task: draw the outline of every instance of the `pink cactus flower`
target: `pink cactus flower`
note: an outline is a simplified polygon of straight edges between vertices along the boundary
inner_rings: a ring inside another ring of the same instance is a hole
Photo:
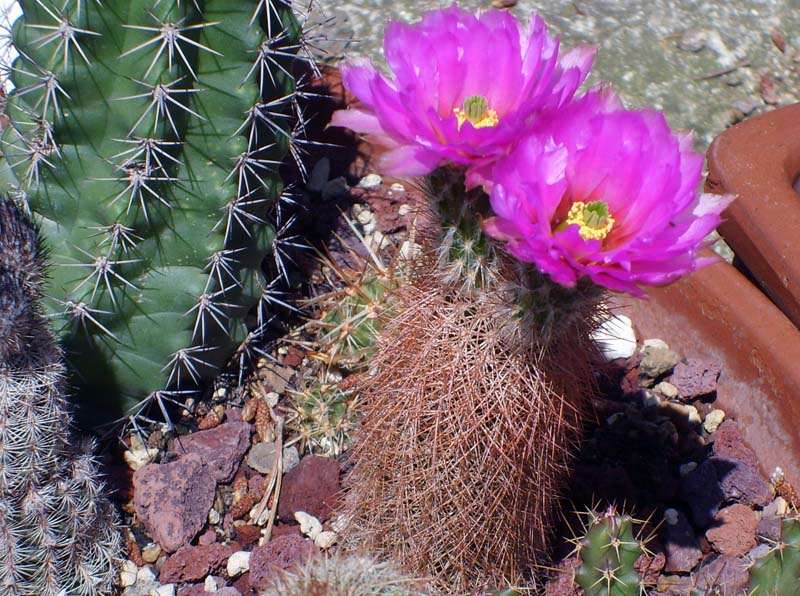
[[[345,85],[364,106],[335,112],[331,124],[370,135],[372,141],[388,146],[377,167],[381,173],[393,175],[420,175],[428,173],[444,162],[469,165],[490,162],[507,153],[520,137],[520,132],[543,110],[556,109],[569,102],[587,75],[593,61],[595,47],[579,47],[558,59],[559,40],[547,34],[545,23],[539,16],[533,16],[526,31],[508,12],[492,10],[476,15],[453,5],[448,8],[428,12],[419,23],[413,25],[391,22],[387,25],[384,45],[385,57],[394,77],[387,79],[366,62],[344,65],[341,70]]]
[[[486,233],[506,243],[506,249],[522,261],[534,263],[555,281],[571,287],[583,276],[607,288],[644,297],[641,285],[663,285],[717,259],[698,256],[698,250],[708,244],[705,239],[720,223],[720,213],[734,197],[698,193],[703,157],[693,151],[690,134],[672,134],[662,114],[655,111],[626,111],[611,92],[595,89],[552,116],[539,132],[528,136],[509,157],[491,167],[491,204],[495,216],[483,222]]]

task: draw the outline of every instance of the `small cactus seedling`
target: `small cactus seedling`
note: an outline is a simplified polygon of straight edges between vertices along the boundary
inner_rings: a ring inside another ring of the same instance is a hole
[[[270,586],[259,596],[425,596],[423,589],[424,582],[403,575],[394,569],[389,563],[378,561],[371,557],[360,555],[335,555],[329,558],[325,557],[314,558],[295,568],[275,575]]]
[[[311,453],[336,456],[342,453],[350,443],[350,433],[354,427],[357,415],[356,409],[357,398],[352,389],[340,389],[335,382],[327,383],[314,380],[304,390],[291,393],[284,408],[286,412],[286,429],[300,436],[301,449],[306,449]]]
[[[297,240],[289,231],[292,219],[284,202],[290,200],[276,171],[287,150],[299,151],[291,119],[298,106],[293,64],[298,49],[305,46],[289,0],[108,0],[101,3],[76,0],[20,0],[24,15],[14,25],[12,39],[20,54],[9,75],[16,88],[7,99],[6,112],[12,124],[3,129],[4,182],[35,215],[51,249],[52,259],[45,309],[58,328],[83,398],[93,398],[92,415],[129,413],[146,395],[157,397],[193,390],[202,380],[213,377],[242,341],[256,337],[265,323],[274,288],[262,275],[263,256],[272,251],[276,273],[287,278],[285,257]],[[258,305],[249,328],[245,317]]]
[[[750,596],[789,596],[797,593],[800,582],[800,520],[796,517],[788,517],[782,520],[780,537],[773,545],[769,553],[765,556],[756,560],[750,568]]]
[[[634,565],[641,556],[650,554],[646,546],[648,540],[641,537],[641,529],[637,533],[636,526],[641,524],[626,514],[618,513],[615,508],[611,507],[601,514],[590,510],[586,515],[587,520],[582,535],[573,539],[575,546],[574,552],[581,560],[581,564],[576,571],[575,581],[584,589],[586,596],[639,596],[645,593],[645,586],[642,578]]]
[[[87,596],[111,593],[121,549],[121,541],[114,512],[107,498],[91,453],[91,444],[77,442],[72,435],[64,390],[64,369],[59,348],[39,307],[42,282],[42,255],[34,229],[10,201],[3,199],[0,203],[0,594],[7,596],[55,596],[60,593]]]

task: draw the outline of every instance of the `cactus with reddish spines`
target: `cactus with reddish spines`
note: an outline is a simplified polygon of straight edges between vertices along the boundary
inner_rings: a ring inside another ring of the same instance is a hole
[[[7,99],[6,112],[12,123],[2,131],[3,181],[34,214],[53,253],[45,307],[59,333],[88,415],[106,419],[130,412],[147,396],[165,398],[195,389],[201,381],[213,377],[242,341],[258,337],[267,319],[275,286],[266,282],[261,263],[271,252],[276,275],[288,278],[286,256],[296,242],[286,202],[292,200],[276,170],[289,148],[295,156],[302,149],[295,135],[298,95],[293,72],[296,52],[304,47],[300,26],[288,0],[106,0],[20,0],[24,15],[13,27],[12,40],[20,54],[9,75],[16,88]]]

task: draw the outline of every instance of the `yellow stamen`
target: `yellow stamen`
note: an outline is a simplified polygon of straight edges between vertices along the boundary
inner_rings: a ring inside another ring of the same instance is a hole
[[[580,201],[576,201],[572,205],[568,213],[567,218],[555,229],[558,231],[565,229],[568,225],[575,224],[580,225],[579,234],[585,240],[593,239],[596,240],[604,240],[610,232],[616,220],[610,214],[608,206],[604,201],[594,201],[587,203]]]
[[[483,96],[475,95],[469,97],[464,100],[462,108],[454,108],[453,112],[457,118],[459,131],[466,121],[469,121],[475,129],[496,126],[499,122],[499,117],[496,111],[488,108],[488,102]]]

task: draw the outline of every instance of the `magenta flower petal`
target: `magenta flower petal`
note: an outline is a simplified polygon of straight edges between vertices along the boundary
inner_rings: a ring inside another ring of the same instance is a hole
[[[582,276],[611,289],[643,296],[642,285],[664,285],[713,261],[698,255],[699,249],[708,245],[706,238],[720,223],[720,214],[734,197],[698,193],[703,159],[691,149],[691,136],[672,134],[662,114],[651,111],[628,111],[621,108],[618,98],[605,89],[591,91],[558,112],[551,113],[507,158],[470,174],[478,179],[491,181],[490,201],[495,215],[484,228],[488,234],[505,243],[508,250],[521,260],[533,263],[559,283],[572,287]]]
[[[397,149],[384,160],[395,175],[416,175],[425,167],[429,171],[446,162],[478,167],[488,164],[507,154],[519,140],[521,132],[534,124],[542,114],[567,104],[586,77],[594,56],[594,48],[577,48],[560,59],[558,39],[548,35],[544,21],[535,15],[525,28],[507,11],[491,10],[477,15],[453,5],[448,8],[429,12],[417,24],[388,23],[385,34],[384,51],[392,76],[388,79],[363,62],[343,66],[342,72],[345,85],[363,104],[354,118],[336,113],[332,124],[349,127],[356,132],[390,138]],[[482,179],[475,172],[469,179],[476,182]],[[407,167],[401,161],[409,155]]]

